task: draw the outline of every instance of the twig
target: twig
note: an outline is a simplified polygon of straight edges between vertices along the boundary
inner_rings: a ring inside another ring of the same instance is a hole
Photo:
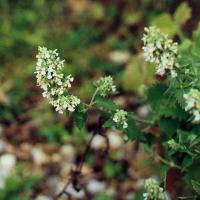
[[[107,154],[109,151],[110,146],[109,141],[109,140],[108,136],[102,133],[103,134],[99,134],[103,137],[104,137],[104,138],[106,142],[106,146],[103,152],[103,154]]]
[[[66,194],[70,199],[70,195],[66,190],[69,185],[71,181],[71,179],[70,177],[67,183],[66,183],[64,187],[61,191],[62,192],[60,192],[55,196],[54,200],[56,200],[64,194]]]
[[[90,149],[90,144],[91,146],[92,140],[93,140],[95,135],[96,135],[96,131],[95,133],[94,131],[89,141],[83,154],[80,162],[78,166],[77,167],[76,171],[81,171],[82,169],[83,164]]]
[[[79,163],[76,167],[75,170],[71,170],[70,178],[68,180],[66,184],[62,190],[55,196],[54,200],[56,200],[60,197],[65,194],[66,195],[70,198],[70,194],[66,191],[68,186],[71,182],[73,186],[76,191],[79,191],[80,189],[78,185],[78,182],[79,178],[81,175],[82,168],[88,153],[89,152],[92,141],[93,140],[95,135],[96,135],[96,131],[95,133],[94,131],[87,145]]]

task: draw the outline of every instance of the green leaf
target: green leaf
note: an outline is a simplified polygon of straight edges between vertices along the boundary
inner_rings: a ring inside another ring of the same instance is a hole
[[[183,4],[182,2],[176,10],[174,14],[174,19],[176,23],[180,26],[184,24],[191,16],[191,9],[188,4],[189,3],[183,2]]]
[[[166,134],[167,134],[168,137],[171,137],[169,136],[176,132],[177,128],[181,125],[178,123],[178,121],[171,119],[170,119],[165,118],[161,119],[158,123],[160,129]]]
[[[111,119],[107,120],[103,125],[103,128],[106,128],[111,127],[115,125],[115,122]]]
[[[154,73],[155,75],[155,68],[153,65],[149,65],[148,63],[148,67],[144,67],[142,68],[141,66],[145,65],[144,61],[142,60],[140,55],[138,56],[134,56],[128,64],[125,69],[123,75],[122,83],[123,87],[126,91],[130,91],[137,92],[138,88],[143,84],[147,83],[150,84],[155,82]]]
[[[86,113],[82,112],[75,112],[74,115],[74,122],[75,124],[78,128],[80,130],[84,127],[86,123],[87,117]]]
[[[156,118],[160,118],[162,117],[175,119],[176,117],[178,120],[182,120],[187,118],[186,113],[177,103],[174,98],[167,93],[166,94],[167,88],[164,84],[156,84],[148,90],[148,92],[147,97]]]
[[[159,17],[154,18],[151,24],[154,26],[156,26],[158,28],[163,32],[167,34],[171,37],[172,37],[176,34],[178,30],[178,26],[177,25],[173,20],[171,16],[168,13],[164,13],[158,16]]]
[[[126,130],[125,129],[125,134],[126,134],[129,140],[133,140],[137,139],[141,140],[145,140],[145,138],[142,132],[137,128],[135,120],[132,118],[131,113],[128,117],[127,123],[128,121],[128,126]]]
[[[177,102],[183,110],[184,108],[185,110],[186,102],[185,104],[185,99],[183,97],[185,93],[185,91],[180,89],[177,89],[175,92],[175,97],[177,101]]]
[[[123,166],[120,162],[116,162],[114,161],[108,160],[103,167],[103,171],[106,177],[106,178],[111,179],[115,178],[115,179],[119,180],[123,180],[125,177],[125,172]]]
[[[100,97],[97,97],[95,103],[96,106],[99,107],[100,107],[106,110],[110,111],[114,111],[118,108],[116,104],[111,100]]]
[[[98,194],[91,200],[113,200],[113,198],[105,194],[101,193],[99,194]]]
[[[200,183],[194,180],[191,181],[194,191],[195,190],[200,196]]]
[[[182,165],[183,169],[184,169],[192,165],[193,163],[193,158],[190,156],[185,156],[183,160]]]

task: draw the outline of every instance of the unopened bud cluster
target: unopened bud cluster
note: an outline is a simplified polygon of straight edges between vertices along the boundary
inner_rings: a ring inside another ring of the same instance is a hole
[[[145,181],[144,187],[146,191],[146,193],[143,193],[144,200],[167,200],[167,197],[164,191],[163,192],[163,188],[159,187],[159,186],[156,180],[151,178]]]
[[[107,77],[102,77],[94,82],[94,85],[98,91],[98,94],[103,97],[105,97],[111,94],[114,94],[116,91],[116,86],[114,85],[113,78],[110,76],[105,76]]]
[[[127,112],[123,110],[117,109],[113,117],[113,121],[118,125],[123,127],[125,129],[128,127],[127,118],[128,113]]]
[[[150,28],[145,28],[145,33],[142,39],[144,44],[143,46],[144,56],[145,60],[150,62],[156,64],[156,72],[157,74],[162,76],[168,72],[170,72],[173,77],[176,77],[177,75],[175,71],[175,67],[176,63],[175,62],[177,55],[177,43],[175,43],[170,39],[169,39],[167,34],[161,33],[160,30],[155,27],[148,27]]]
[[[64,64],[64,60],[61,60],[57,52],[57,50],[49,50],[45,47],[39,47],[38,49],[36,69],[36,76],[38,85],[43,89],[43,96],[47,98],[48,99],[50,104],[54,106],[56,110],[60,113],[62,113],[66,110],[73,112],[78,104],[80,104],[80,99],[79,99],[75,96],[69,94],[69,89],[74,79],[71,75],[66,76],[65,77],[63,72]]]
[[[200,121],[200,91],[197,89],[191,89],[188,93],[184,94],[184,98],[186,102],[186,105],[185,110],[192,114],[193,116],[193,120],[195,123],[199,123]]]

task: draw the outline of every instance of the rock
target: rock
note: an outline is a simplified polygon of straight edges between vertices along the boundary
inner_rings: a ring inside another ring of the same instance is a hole
[[[51,162],[58,163],[62,162],[63,160],[62,156],[58,153],[53,153],[51,157]]]
[[[52,177],[48,178],[47,182],[47,186],[49,193],[49,194],[53,195],[57,194],[62,190],[65,185],[65,181],[64,183],[59,177],[55,176],[50,176]]]
[[[129,61],[131,56],[129,52],[128,51],[124,51],[116,50],[117,51],[112,51],[109,55],[110,60],[114,62],[119,64],[123,64]]]
[[[6,143],[4,141],[0,140],[0,153],[2,153],[6,148]]]
[[[140,190],[144,185],[144,181],[146,180],[143,179],[139,179],[135,182],[134,186],[136,190]]]
[[[16,157],[13,155],[9,154],[5,154],[0,157],[0,189],[3,189],[4,188],[6,179],[9,177],[16,164]]]
[[[44,195],[40,195],[36,197],[35,200],[54,200],[52,198]]]
[[[2,124],[0,124],[0,134],[2,134],[4,129]]]
[[[134,192],[131,192],[127,194],[126,197],[127,200],[131,200],[135,199],[135,195],[136,196]]]
[[[74,198],[77,199],[82,199],[85,195],[85,193],[83,189],[79,190],[81,191],[76,191],[73,186],[74,185],[70,184],[67,189],[66,191]]]
[[[8,154],[4,154],[6,155],[2,155],[0,158],[0,167],[1,165],[0,169],[4,168],[2,169],[7,169],[9,172],[13,167],[14,169],[14,167],[16,163],[16,157],[14,155]]]
[[[138,112],[139,117],[141,117],[145,118],[148,114],[150,110],[150,107],[146,105],[142,106],[137,109],[137,114]]]
[[[72,166],[72,164],[66,161],[64,161],[63,163],[62,161],[60,173],[61,177],[65,177],[66,179],[66,174],[69,174],[71,170]]]
[[[47,156],[42,149],[38,147],[34,147],[31,152],[32,157],[34,164],[39,165],[46,163],[48,159]]]
[[[89,193],[90,192],[92,194],[99,193],[104,191],[106,187],[106,184],[104,182],[93,179],[92,181],[91,179],[87,185],[87,189]]]
[[[105,138],[103,136],[99,135],[95,135],[95,136],[92,141],[91,146],[91,148],[96,149],[98,149],[102,147],[105,143]]]
[[[65,144],[67,145],[62,146],[60,150],[61,155],[63,156],[66,161],[68,161],[72,162],[74,160],[75,154],[75,150],[73,146],[69,144]]]
[[[122,142],[122,137],[120,135],[117,131],[111,131],[107,133],[109,141],[109,144],[111,148],[119,148],[122,144],[123,140]]]

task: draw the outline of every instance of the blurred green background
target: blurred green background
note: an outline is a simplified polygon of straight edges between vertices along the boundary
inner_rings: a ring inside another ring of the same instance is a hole
[[[112,74],[118,86],[120,94],[116,99],[120,104],[124,104],[137,112],[145,112],[146,107],[138,104],[138,94],[142,84],[151,85],[154,81],[154,66],[147,66],[141,55],[141,42],[144,26],[155,25],[172,37],[185,35],[189,36],[197,25],[200,17],[199,11],[200,7],[200,2],[193,0],[184,1],[176,0],[26,0],[0,0],[0,142],[0,200],[27,200],[31,199],[44,200],[51,200],[53,195],[60,190],[65,182],[72,163],[77,159],[84,148],[89,129],[85,129],[80,132],[73,126],[72,117],[58,115],[41,96],[41,90],[37,87],[34,73],[38,46],[45,46],[51,49],[57,49],[66,62],[66,74],[71,73],[75,78],[74,93],[80,96],[83,101],[89,101],[93,90],[92,83],[95,78],[105,74]],[[154,170],[148,163],[148,158],[143,151],[138,151],[133,162],[132,157],[134,144],[123,144],[123,139],[119,133],[112,134],[114,130],[110,130],[111,154],[104,160],[98,161],[99,151],[103,144],[97,144],[103,138],[97,138],[97,143],[89,156],[85,165],[85,174],[89,173],[89,179],[85,182],[87,191],[89,183],[93,183],[92,187],[103,189],[95,192],[90,191],[87,195],[73,193],[72,198],[77,199],[79,194],[81,199],[107,200],[118,199],[142,199],[141,192],[143,178],[152,174]],[[92,116],[88,126],[93,123]],[[136,175],[132,176],[133,170]]]

